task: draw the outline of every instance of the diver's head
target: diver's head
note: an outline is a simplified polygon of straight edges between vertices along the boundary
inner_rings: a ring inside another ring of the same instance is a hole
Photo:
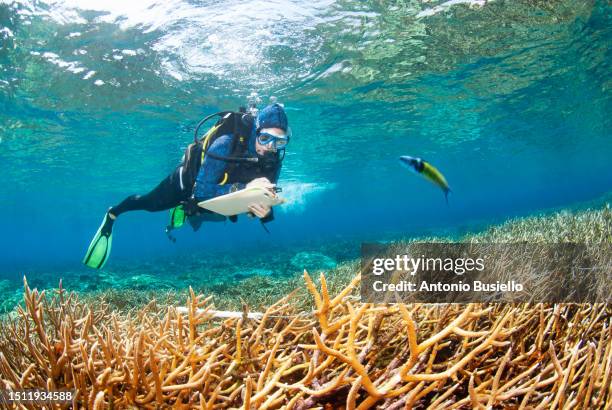
[[[284,157],[284,151],[289,141],[291,134],[287,117],[283,108],[280,104],[275,103],[267,106],[259,112],[255,123],[256,131],[256,135],[255,150],[258,155],[265,158],[278,158],[281,150]]]

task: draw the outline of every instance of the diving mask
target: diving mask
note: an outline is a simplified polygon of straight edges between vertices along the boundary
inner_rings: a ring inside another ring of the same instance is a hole
[[[288,134],[282,135],[277,135],[267,132],[259,132],[257,136],[257,142],[262,145],[266,145],[273,144],[274,149],[284,149],[288,143],[291,135],[290,128],[287,133]]]

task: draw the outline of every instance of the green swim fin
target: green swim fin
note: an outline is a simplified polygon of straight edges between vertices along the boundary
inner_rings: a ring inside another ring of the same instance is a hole
[[[112,228],[114,221],[107,212],[102,223],[102,224],[96,233],[88,248],[85,256],[83,260],[83,263],[88,266],[95,269],[101,269],[107,261],[110,255],[112,240]]]
[[[170,210],[170,222],[168,226],[173,229],[177,229],[183,226],[186,219],[185,211],[183,205],[178,206]]]

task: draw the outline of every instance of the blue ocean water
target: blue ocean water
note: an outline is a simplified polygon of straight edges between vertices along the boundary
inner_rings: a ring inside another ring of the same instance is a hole
[[[115,226],[112,256],[105,270],[112,272],[144,271],[171,277],[187,272],[255,271],[260,264],[278,274],[300,271],[303,255],[315,252],[338,262],[358,256],[360,242],[423,235],[454,234],[477,230],[508,218],[596,199],[612,190],[611,89],[612,14],[608,1],[513,2],[470,0],[394,2],[388,1],[188,1],[0,0],[0,214],[2,218],[0,277],[15,281],[23,275],[93,274],[80,261],[107,208],[131,194],[148,192],[176,166],[199,118],[219,110],[235,109],[256,91],[265,104],[272,95],[285,105],[293,132],[279,183],[288,202],[278,209],[268,235],[256,221],[241,218],[237,224],[206,224],[196,234],[185,226],[172,244],[164,233],[169,214],[138,212],[122,215]],[[440,189],[400,166],[399,155],[421,156],[443,171],[452,189],[448,206]]]

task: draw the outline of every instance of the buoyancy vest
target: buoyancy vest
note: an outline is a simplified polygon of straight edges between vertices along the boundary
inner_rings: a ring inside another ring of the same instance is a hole
[[[228,163],[218,184],[233,183],[238,183],[247,184],[255,179],[264,177],[271,181],[274,181],[277,175],[281,163],[276,154],[275,158],[265,161],[260,160],[256,162],[236,163]]]
[[[249,140],[253,131],[254,116],[241,110],[237,112],[229,111],[219,112],[205,117],[197,126],[194,135],[194,142],[189,145],[185,151],[181,174],[181,180],[183,187],[193,193],[198,174],[207,156],[224,161],[226,166],[217,183],[222,185],[228,183],[241,183],[246,184],[256,178],[264,177],[272,181],[275,179],[282,161],[279,153],[270,154],[270,158],[250,155],[248,151]],[[216,139],[224,135],[232,135],[230,155],[226,157],[219,156],[207,151]],[[207,121],[217,116],[220,117],[213,127],[199,139],[198,132],[200,127]]]
[[[218,183],[222,184],[231,183],[241,183],[246,184],[256,178],[265,177],[273,181],[278,173],[282,160],[277,152],[272,158],[262,158],[255,156],[249,156],[248,146],[254,123],[254,117],[241,108],[238,112],[229,111],[219,112],[208,116],[201,120],[194,131],[194,141],[186,147],[180,172],[181,183],[182,189],[188,190],[192,196],[197,177],[207,155],[213,158],[222,160],[226,162],[226,166]],[[232,135],[232,144],[229,157],[221,157],[208,152],[209,148],[216,139],[224,135]],[[177,240],[170,234],[173,229],[180,228],[184,223],[187,217],[182,204],[170,210],[170,222],[166,229],[167,236],[173,241]],[[200,127],[206,122],[215,117],[220,117],[215,124],[200,138],[198,134]]]
[[[226,161],[228,165],[223,175],[230,175],[226,172],[231,168],[235,168],[237,163],[243,162],[247,163],[254,160],[244,156],[246,155],[248,146],[248,142],[252,131],[254,119],[252,115],[242,112],[225,111],[210,115],[201,120],[196,129],[194,135],[194,141],[186,148],[181,171],[181,175],[182,185],[187,189],[193,190],[197,176],[206,156],[208,150],[214,141],[222,135],[233,135],[232,144],[230,157],[215,157]],[[212,126],[205,135],[199,138],[198,134],[199,128],[208,120],[217,116],[220,117],[213,127]]]

